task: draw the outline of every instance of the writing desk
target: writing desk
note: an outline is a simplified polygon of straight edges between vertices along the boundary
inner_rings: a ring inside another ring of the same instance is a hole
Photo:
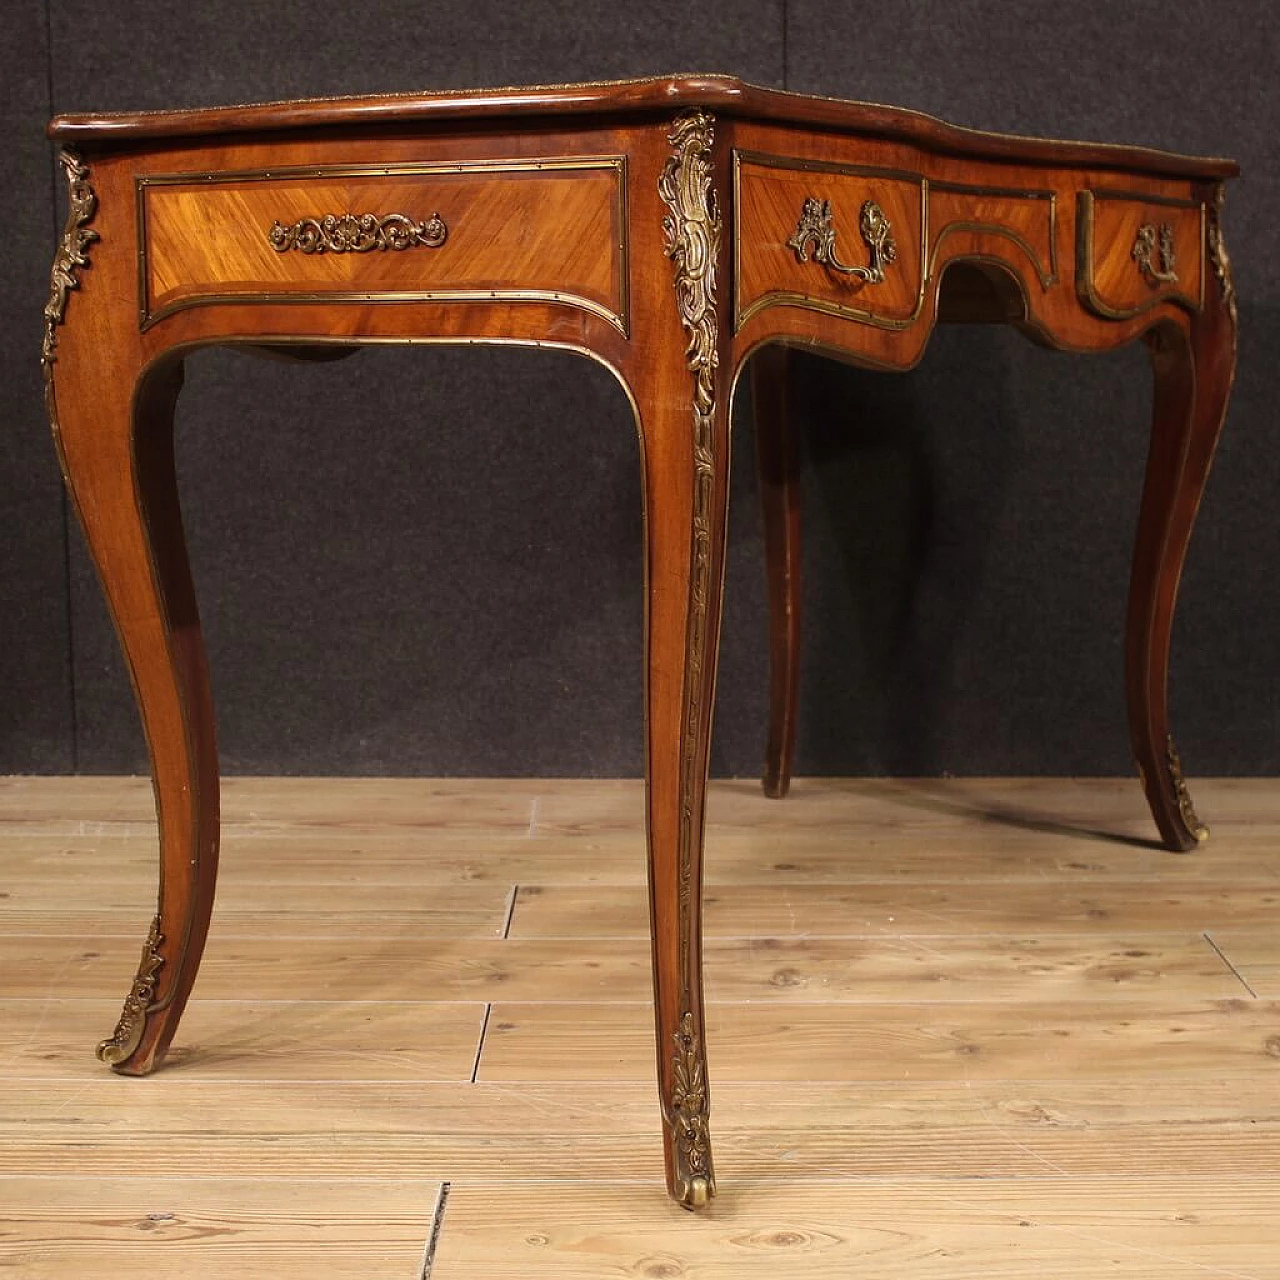
[[[912,112],[790,95],[719,77],[679,77],[604,84],[288,103],[179,113],[58,117],[51,126],[69,185],[70,212],[53,267],[43,352],[48,407],[65,475],[125,651],[151,755],[161,844],[159,906],[117,1028],[98,1053],[119,1072],[145,1075],[163,1059],[195,979],[212,907],[219,835],[218,766],[204,647],[182,530],[173,459],[173,412],[187,352],[232,343],[310,361],[346,355],[369,343],[511,343],[574,349],[610,368],[631,401],[640,437],[645,508],[647,809],[659,1076],[669,1191],[684,1205],[701,1206],[714,1192],[703,1032],[700,902],[704,799],[722,591],[731,402],[739,375],[751,355],[765,508],[772,623],[772,720],[765,789],[781,795],[789,778],[798,648],[799,514],[794,444],[786,426],[788,347],[816,348],[874,368],[905,369],[917,362],[937,320],[1009,323],[1055,348],[1098,352],[1143,337],[1152,351],[1156,404],[1133,565],[1127,629],[1127,693],[1133,750],[1162,839],[1179,850],[1202,838],[1166,719],[1166,673],[1178,578],[1233,379],[1237,307],[1218,212],[1235,164],[1119,147],[1028,140],[957,129]]]

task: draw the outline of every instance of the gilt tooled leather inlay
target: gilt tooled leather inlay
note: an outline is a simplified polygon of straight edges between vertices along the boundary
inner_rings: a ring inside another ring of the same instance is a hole
[[[98,1045],[97,1056],[101,1061],[114,1065],[125,1061],[134,1053],[141,1041],[150,1007],[155,995],[159,971],[165,962],[159,949],[164,939],[160,931],[161,921],[158,915],[153,919],[147,939],[143,947],[138,971],[113,1035]]]
[[[896,261],[897,249],[889,220],[876,202],[868,200],[861,205],[859,227],[860,233],[869,250],[870,260],[867,267],[844,264],[838,260],[835,248],[835,232],[831,202],[811,197],[805,199],[795,232],[786,242],[801,263],[809,260],[808,246],[813,244],[813,259],[843,274],[852,276],[864,283],[881,283],[885,279],[886,265]]]
[[[407,215],[396,213],[386,215],[345,213],[302,218],[289,225],[276,221],[267,233],[270,244],[278,252],[297,250],[305,254],[340,253],[365,253],[375,251],[402,251],[417,246],[437,248],[444,244],[449,231],[437,212],[424,222],[416,222]]]
[[[56,360],[57,329],[64,321],[70,292],[79,288],[78,271],[89,265],[88,246],[100,238],[98,233],[88,227],[97,209],[97,197],[89,181],[89,169],[72,149],[64,149],[58,157],[69,184],[69,212],[51,269],[50,295],[44,309],[44,336],[42,350],[42,364],[47,378],[51,373],[51,367]]]
[[[713,118],[697,109],[678,116],[668,140],[674,148],[660,175],[658,189],[670,212],[663,221],[665,253],[676,265],[675,287],[680,320],[688,336],[685,359],[693,378],[693,516],[683,726],[680,754],[680,816],[678,846],[678,904],[682,1015],[676,1041],[668,1119],[675,1142],[677,1198],[692,1207],[706,1203],[714,1189],[708,1128],[708,1096],[702,1050],[692,1006],[693,877],[694,805],[700,714],[706,676],[704,659],[708,644],[712,496],[717,464],[715,432],[717,351],[716,268],[721,246],[722,222],[712,179]]]

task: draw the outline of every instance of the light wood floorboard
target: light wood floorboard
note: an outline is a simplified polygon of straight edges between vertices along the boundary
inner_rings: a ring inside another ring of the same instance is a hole
[[[230,779],[225,784],[223,869],[207,959],[167,1068],[145,1081],[116,1078],[93,1059],[92,1046],[113,1027],[154,904],[155,834],[146,779],[0,779],[0,1277],[75,1280],[90,1274],[321,1280],[802,1280],[811,1276],[914,1280],[1221,1277],[1280,1280],[1280,792],[1276,780],[1217,780],[1194,787],[1213,838],[1189,857],[1158,849],[1136,784],[1125,780],[801,781],[787,802],[769,802],[747,781],[712,785],[707,836],[708,1051],[721,1196],[706,1216],[683,1214],[663,1197],[650,1013],[642,791],[635,781]]]

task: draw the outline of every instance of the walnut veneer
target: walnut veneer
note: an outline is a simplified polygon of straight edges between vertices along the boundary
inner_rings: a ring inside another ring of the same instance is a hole
[[[1010,322],[1041,343],[1084,352],[1144,339],[1153,353],[1155,410],[1128,604],[1127,691],[1133,750],[1162,839],[1177,850],[1202,840],[1167,723],[1166,686],[1171,625],[1181,566],[1233,379],[1237,309],[1218,213],[1234,164],[1121,147],[1036,141],[960,130],[911,112],[778,93],[717,76],[605,84],[304,102],[179,113],[58,117],[49,128],[62,150],[72,203],[53,271],[43,354],[48,406],[65,474],[121,638],[151,752],[161,843],[159,909],[117,1029],[98,1051],[119,1072],[144,1075],[163,1059],[196,976],[213,901],[219,829],[214,715],[174,476],[172,419],[185,354],[198,346],[233,343],[311,359],[345,354],[366,343],[429,341],[522,343],[576,349],[611,368],[631,400],[640,434],[645,508],[647,805],[659,1078],[669,1191],[684,1205],[702,1205],[714,1192],[702,1010],[700,897],[703,809],[721,611],[731,395],[752,355],[771,597],[772,698],[766,789],[786,792],[794,731],[799,637],[800,529],[795,442],[786,426],[788,347],[813,347],[874,367],[904,369],[917,362],[938,319]]]

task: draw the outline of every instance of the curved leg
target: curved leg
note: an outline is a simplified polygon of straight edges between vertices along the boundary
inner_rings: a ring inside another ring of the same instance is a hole
[[[1184,328],[1171,323],[1148,334],[1155,379],[1153,426],[1132,571],[1126,644],[1126,684],[1132,745],[1150,807],[1164,842],[1173,850],[1189,850],[1209,835],[1194,811],[1168,721],[1167,686],[1171,631],[1181,571],[1230,394],[1235,368],[1236,312],[1229,267],[1215,216],[1211,226],[1209,247],[1215,270],[1207,282],[1206,308]]]
[[[800,465],[798,441],[787,419],[791,351],[780,345],[770,345],[758,351],[751,360],[752,390],[770,618],[769,641],[770,681],[768,739],[762,781],[766,796],[784,798],[790,786],[798,695],[801,606],[801,546]]]
[[[688,112],[675,121],[654,200],[639,215],[662,229],[674,273],[664,281],[655,273],[639,282],[635,302],[637,341],[625,372],[633,393],[641,434],[646,527],[646,782],[658,1080],[663,1113],[667,1186],[674,1199],[687,1208],[703,1207],[716,1191],[710,1141],[701,966],[701,878],[704,812],[722,599],[729,463],[728,381],[721,367],[723,332],[716,302],[716,276],[722,264],[722,226],[712,185],[712,120],[703,112]]]
[[[161,849],[159,903],[138,971],[113,1034],[98,1047],[98,1056],[121,1074],[144,1075],[160,1063],[175,1032],[199,966],[213,902],[219,833],[218,774],[213,716],[202,635],[189,570],[177,496],[173,450],[173,410],[182,379],[178,361],[159,368],[134,385],[132,372],[111,361],[110,340],[77,339],[73,326],[55,377],[49,368],[48,404],[63,467],[124,650],[151,754]]]
[[[727,498],[728,426],[723,408],[700,420],[691,439],[689,412],[667,397],[637,393],[644,440],[647,529],[647,811],[659,1085],[666,1124],[664,1134],[667,1181],[671,1196],[688,1208],[703,1206],[715,1192],[708,1126],[709,1098],[705,1062],[701,951],[701,894],[704,811],[722,596]]]

